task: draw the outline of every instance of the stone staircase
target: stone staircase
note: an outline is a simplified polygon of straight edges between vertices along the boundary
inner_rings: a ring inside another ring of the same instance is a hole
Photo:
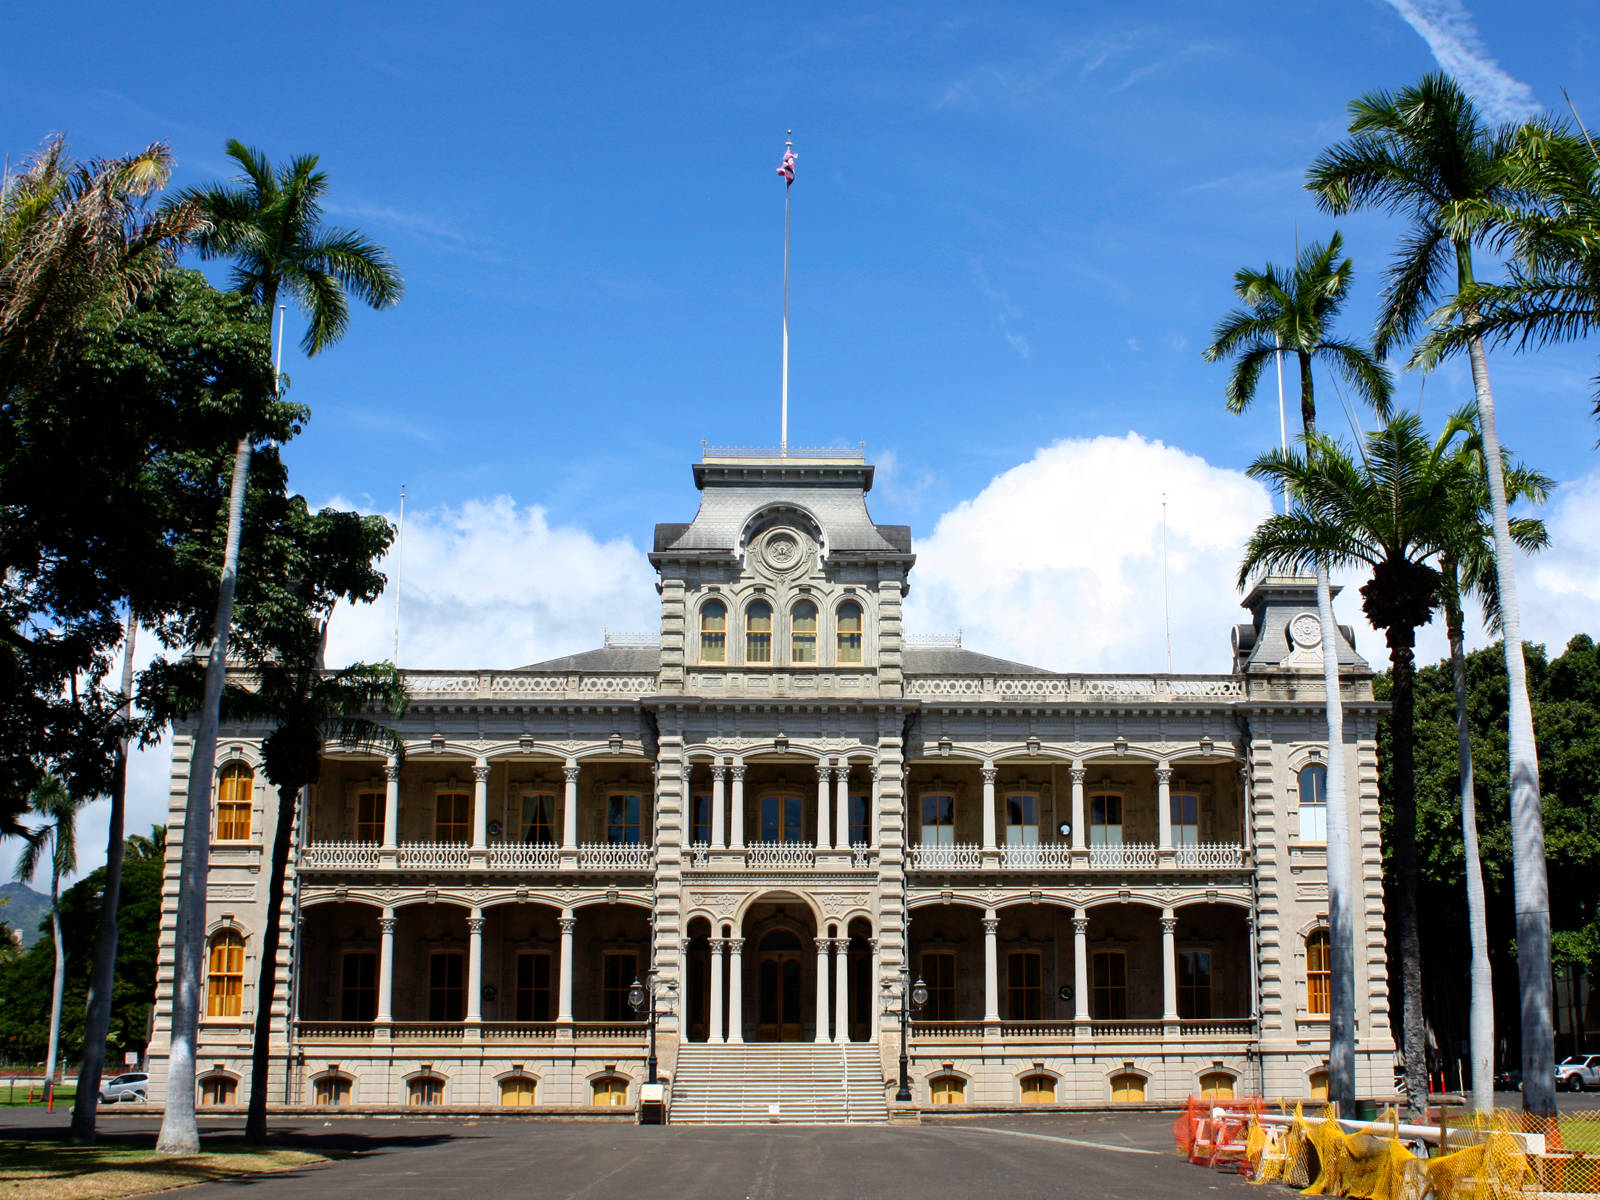
[[[671,1089],[669,1121],[674,1124],[881,1123],[889,1120],[879,1048],[876,1044],[750,1043],[739,1045],[690,1043],[680,1045]]]

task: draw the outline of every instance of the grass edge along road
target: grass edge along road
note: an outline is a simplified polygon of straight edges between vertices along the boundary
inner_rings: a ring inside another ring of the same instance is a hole
[[[281,1172],[329,1161],[329,1155],[308,1151],[228,1145],[190,1157],[158,1157],[145,1138],[138,1143],[106,1142],[79,1146],[57,1141],[0,1138],[0,1185],[6,1200],[110,1200],[227,1178]]]

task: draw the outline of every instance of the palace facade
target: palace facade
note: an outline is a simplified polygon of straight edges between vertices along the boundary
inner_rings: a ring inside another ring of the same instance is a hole
[[[1227,675],[1062,675],[904,633],[901,614],[915,558],[908,528],[873,523],[866,502],[874,471],[859,452],[709,451],[693,469],[701,507],[691,523],[657,525],[651,559],[659,575],[660,633],[523,668],[405,672],[412,698],[401,762],[328,748],[319,782],[304,799],[290,874],[273,1041],[274,1102],[289,1106],[501,1108],[622,1115],[637,1106],[647,1069],[649,1014],[629,1001],[636,980],[654,992],[659,1067],[673,1120],[884,1119],[894,1104],[904,1006],[913,1107],[1176,1103],[1195,1093],[1315,1096],[1326,1088],[1328,961],[1322,631],[1308,579],[1263,579],[1246,596]],[[208,968],[198,1062],[201,1105],[244,1102],[274,801],[259,765],[260,728],[225,727],[219,747],[208,896]],[[1358,1092],[1388,1095],[1392,1088],[1371,670],[1339,629],[1348,773],[1357,887]],[[175,745],[151,1099],[162,1094],[189,741],[180,729]]]

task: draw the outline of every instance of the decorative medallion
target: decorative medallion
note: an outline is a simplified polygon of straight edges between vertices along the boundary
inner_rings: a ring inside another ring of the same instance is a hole
[[[1315,614],[1307,612],[1296,615],[1289,624],[1289,636],[1297,649],[1310,649],[1320,645],[1322,638],[1321,622]]]

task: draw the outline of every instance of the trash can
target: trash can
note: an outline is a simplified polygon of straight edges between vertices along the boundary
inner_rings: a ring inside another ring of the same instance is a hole
[[[641,1085],[640,1096],[639,1123],[647,1125],[662,1125],[666,1123],[666,1108],[665,1085],[660,1083]]]
[[[1353,1109],[1353,1119],[1360,1121],[1376,1121],[1378,1114],[1378,1106],[1376,1100],[1367,1099],[1355,1101]]]

